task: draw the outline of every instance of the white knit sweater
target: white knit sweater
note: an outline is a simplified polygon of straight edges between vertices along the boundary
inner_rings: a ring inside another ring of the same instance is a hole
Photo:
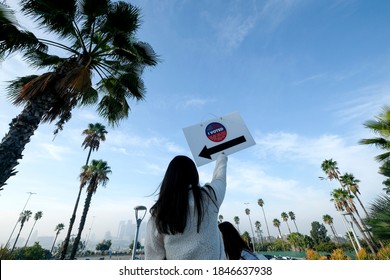
[[[206,260],[211,259],[213,260],[226,259],[222,238],[217,223],[219,210],[224,198],[226,190],[226,181],[227,155],[221,154],[217,156],[212,182],[207,184],[212,187],[216,195],[216,199],[215,203],[209,199],[207,195],[204,195],[204,216],[198,234],[197,229],[197,215],[194,211],[194,201],[192,192],[190,192],[189,202],[190,212],[187,218],[186,228],[182,234],[167,235],[158,233],[153,217],[148,220],[145,246],[145,259],[150,260],[160,260],[164,259],[173,260]],[[214,195],[211,190],[210,196],[214,199]]]

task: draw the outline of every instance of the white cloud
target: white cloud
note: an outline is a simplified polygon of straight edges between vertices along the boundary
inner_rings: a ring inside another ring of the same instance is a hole
[[[182,102],[179,103],[181,104],[177,107],[184,108],[197,107],[201,107],[209,103],[212,103],[217,101],[214,99],[195,98],[190,98]]]
[[[38,156],[42,158],[50,158],[58,161],[62,161],[64,159],[65,155],[70,153],[71,151],[70,147],[61,146],[50,143],[43,143],[39,145],[41,146],[41,148]]]
[[[261,8],[260,15],[261,19],[268,24],[271,31],[275,29],[285,20],[301,1],[297,0],[275,0],[271,1],[266,1],[265,5]]]
[[[217,28],[216,26],[217,32],[217,36],[221,46],[227,50],[236,49],[245,39],[251,31],[255,26],[257,21],[256,16],[244,17],[240,15],[230,15],[218,23]]]

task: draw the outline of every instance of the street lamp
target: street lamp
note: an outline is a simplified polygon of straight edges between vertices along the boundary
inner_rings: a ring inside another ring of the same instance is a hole
[[[19,215],[18,219],[15,225],[7,242],[5,247],[7,247],[10,241],[19,221],[20,215]],[[28,192],[27,192],[29,195],[27,200],[21,212],[22,214],[23,212],[24,211],[31,196],[31,195],[36,194],[38,193]]]
[[[133,246],[132,259],[133,261],[135,258],[137,244],[139,229],[141,223],[145,216],[147,211],[146,212],[147,208],[144,206],[136,206],[135,208],[134,206],[136,221],[136,232]],[[141,211],[140,215],[139,216],[139,211]],[[142,216],[142,218],[139,217]],[[142,212],[143,211],[145,212]]]

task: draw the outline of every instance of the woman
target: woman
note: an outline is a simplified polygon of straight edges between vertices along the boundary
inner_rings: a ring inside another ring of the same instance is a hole
[[[226,180],[227,158],[226,154],[218,154],[212,180],[212,181],[204,186],[200,186],[198,172],[194,162],[186,156],[177,156],[170,162],[160,187],[159,197],[150,210],[151,216],[148,222],[145,246],[145,259],[191,260],[226,259],[222,238],[217,223],[219,209],[224,199],[226,188]]]
[[[231,223],[226,221],[219,224],[218,226],[222,234],[227,259],[232,260],[257,260],[259,259],[250,249],[246,242],[242,238],[239,233],[236,229]]]

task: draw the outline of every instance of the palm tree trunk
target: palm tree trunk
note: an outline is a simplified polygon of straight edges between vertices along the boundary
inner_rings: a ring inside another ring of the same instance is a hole
[[[22,229],[24,225],[22,223],[21,226],[19,230],[18,234],[13,245],[12,249],[11,250],[11,254],[13,252],[18,240]]]
[[[359,230],[371,251],[374,255],[376,254],[376,250],[373,248],[377,247],[373,244],[371,239],[367,237],[363,229],[356,219],[352,212],[351,214],[350,212],[351,216],[350,214],[352,220]]]
[[[36,219],[32,227],[32,229],[31,229],[28,237],[24,247],[28,246],[27,245],[33,230],[37,221]]]
[[[291,232],[288,222],[286,221],[287,226],[290,234],[291,234]]]
[[[367,235],[366,235],[368,239],[370,239],[372,245],[376,252],[378,250],[377,245],[376,245],[373,237],[365,222],[361,217],[357,209],[356,208],[355,212],[358,217],[363,228],[365,233],[367,233]]]
[[[330,227],[334,236],[336,243],[339,244],[339,242],[337,234],[333,225],[334,224],[329,224]]]
[[[265,221],[266,226],[268,235],[268,239],[270,242],[270,234],[268,225],[266,217],[264,210],[263,206],[262,208],[261,206],[263,214]]]
[[[76,217],[76,215],[80,198],[81,197],[82,187],[80,186],[78,194],[74,208],[70,221],[70,222],[66,238],[65,238],[61,253],[60,259],[63,260],[65,259],[66,255],[69,245],[71,234]]]
[[[30,140],[30,139],[39,125],[45,112],[50,108],[54,101],[54,97],[52,94],[45,92],[30,101],[28,101],[23,110],[17,117],[13,119],[9,125],[9,132],[5,135],[0,144],[0,191],[9,178],[18,172],[14,170],[18,164],[18,160],[22,158],[22,153],[26,145]]]
[[[63,260],[65,259],[69,244],[71,234],[75,220],[79,202],[81,195],[82,191],[82,187],[80,186],[77,198],[75,204],[73,212],[70,220],[70,224],[68,230],[66,238],[65,238],[61,253],[60,259]],[[84,165],[88,165],[90,157],[92,151],[92,147],[90,147],[87,157],[86,164]]]
[[[297,231],[298,234],[299,232],[299,231],[296,224],[295,220],[293,220],[295,227]]]
[[[70,257],[70,259],[74,259],[77,252],[78,246],[80,242],[81,238],[82,232],[84,228],[87,216],[88,211],[90,206],[91,201],[93,192],[91,191],[90,190],[87,194],[86,200],[85,201],[83,213],[81,218],[77,236],[76,237],[73,245],[72,250]]]
[[[54,240],[53,245],[52,245],[50,253],[52,253],[53,249],[54,249],[55,243],[58,237],[59,233],[58,231],[57,233]]]
[[[355,196],[357,199],[361,207],[365,213],[367,219],[368,217],[369,219],[369,215],[360,199],[358,195],[356,194]]]

